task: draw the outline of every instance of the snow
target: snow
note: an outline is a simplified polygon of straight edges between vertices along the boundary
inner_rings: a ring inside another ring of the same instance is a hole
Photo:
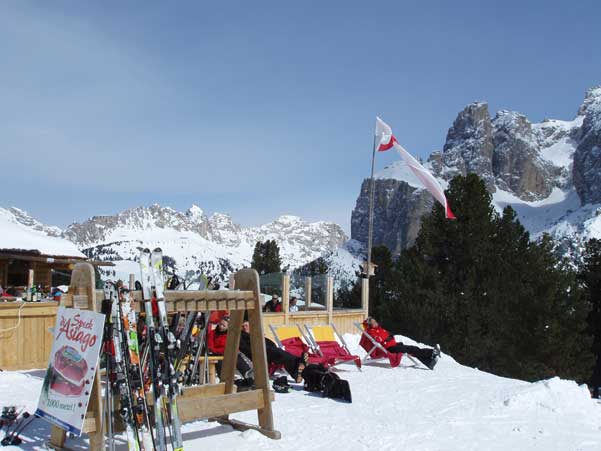
[[[184,424],[183,431],[185,449],[256,450],[271,451],[284,450],[330,451],[333,447],[347,451],[375,449],[382,450],[548,450],[601,450],[601,405],[592,400],[586,388],[571,381],[555,378],[534,383],[500,377],[461,365],[444,353],[434,371],[416,368],[404,359],[400,368],[393,369],[377,362],[365,365],[361,373],[352,365],[340,365],[337,370],[340,377],[349,381],[354,403],[347,404],[305,392],[295,385],[292,393],[275,395],[273,406],[275,427],[282,433],[282,440],[273,441],[254,431],[238,432],[229,427],[203,421]],[[42,383],[43,371],[13,372],[0,372],[0,389],[4,405],[17,404],[33,412]],[[35,426],[23,435],[26,442],[21,449],[42,449],[42,443],[49,438],[50,426],[42,420],[36,420]],[[232,415],[236,419],[253,423],[257,422],[256,412],[250,411]],[[358,347],[359,336],[348,334],[344,336],[352,351],[364,355]],[[85,437],[68,440],[68,446],[77,449],[86,449]],[[119,450],[127,449],[124,441],[119,440]],[[407,343],[414,343],[409,338],[397,337]]]
[[[511,132],[513,136],[516,140],[522,140],[530,145],[534,144],[533,136],[529,133],[529,128],[519,126],[522,124],[528,124],[528,119],[524,115],[516,111],[500,110],[492,122],[493,125],[497,130],[504,129]],[[525,131],[527,134],[520,133],[520,131]]]
[[[273,222],[290,225],[295,225],[303,222],[302,218],[299,217],[294,215],[281,215]]]
[[[38,251],[44,255],[60,256],[85,257],[72,242],[55,236],[50,236],[42,230],[36,230],[19,222],[14,214],[8,210],[0,208],[0,249],[12,249],[30,251]]]
[[[116,277],[128,281],[128,274],[133,272],[139,280],[139,264],[134,261],[139,255],[139,247],[147,247],[151,249],[158,247],[162,248],[164,254],[176,260],[179,271],[178,275],[183,276],[185,270],[197,270],[202,269],[205,274],[215,272],[208,269],[219,268],[221,258],[226,258],[241,266],[249,266],[252,249],[248,243],[242,243],[237,247],[227,247],[203,238],[199,234],[189,231],[179,231],[169,228],[152,228],[145,230],[136,230],[118,229],[110,234],[110,239],[114,242],[107,246],[116,252],[121,258],[115,261],[115,268],[110,268],[109,271],[116,271]],[[201,263],[205,263],[204,269]]]
[[[150,207],[136,207],[111,217],[95,217],[81,224],[72,224],[64,234],[84,249],[88,249],[93,258],[115,262],[117,266],[116,271],[122,275],[132,266],[127,261],[136,261],[140,247],[161,247],[165,255],[175,259],[177,273],[181,277],[193,272],[198,276],[200,272],[217,277],[223,283],[231,272],[249,265],[257,241],[276,240],[279,246],[283,266],[292,269],[303,265],[335,249],[347,239],[343,231],[337,224],[322,221],[309,223],[297,216],[284,215],[271,222],[258,227],[244,228],[234,223],[229,215],[215,212],[208,218],[198,206],[194,205],[183,214],[171,208],[154,205]]]
[[[51,236],[60,236],[62,230],[55,226],[49,226],[42,223],[34,218],[25,211],[13,206],[8,209],[8,213],[11,213],[16,221],[26,226],[38,231],[41,231]]]
[[[573,156],[578,143],[572,136],[574,132],[582,126],[584,118],[583,116],[577,116],[574,120],[570,121],[555,120],[549,119],[537,124],[533,124],[533,129],[538,137],[540,148],[540,154],[542,158],[557,167],[570,168],[573,161]]]
[[[361,243],[355,240],[350,240],[330,254],[324,257],[328,267],[328,275],[334,278],[334,288],[335,292],[340,288],[345,287],[352,288],[353,284],[357,281],[357,275],[361,270],[360,266],[363,265],[365,259],[364,254],[365,250]]]
[[[592,238],[601,239],[601,204],[591,204],[581,205],[580,200],[574,189],[568,190],[562,190],[558,188],[554,188],[551,194],[545,199],[531,202],[523,201],[507,191],[497,190],[493,195],[493,204],[500,213],[505,206],[510,205],[516,212],[521,223],[531,234],[535,238],[539,237],[545,232],[557,239],[569,239],[574,245]]]
[[[194,204],[187,210],[187,215],[193,220],[197,222],[202,222],[204,213],[202,209],[198,206]]]
[[[233,224],[231,217],[227,214],[220,213],[218,212],[214,212],[209,219],[209,222],[217,226],[229,226]]]
[[[601,239],[601,205],[590,205],[591,211],[594,211],[594,216],[589,218],[584,221],[584,228],[588,234],[584,236],[588,239],[593,238]]]
[[[579,110],[579,116],[589,116],[591,121],[591,125],[598,130],[601,128],[601,86],[597,86],[588,90],[586,94],[585,99]]]
[[[134,274],[137,280],[141,280],[140,267],[139,263],[131,260],[120,260],[115,262],[113,267],[102,268],[102,273],[107,279],[124,281],[127,285],[129,282],[129,275]]]
[[[533,130],[538,139],[541,158],[556,167],[564,168],[556,180],[559,187],[555,187],[547,198],[532,202],[522,200],[509,192],[497,189],[493,196],[493,202],[499,213],[506,205],[511,205],[517,213],[520,221],[535,239],[547,233],[557,240],[568,243],[570,247],[582,247],[583,241],[592,238],[601,238],[601,205],[582,205],[571,180],[573,160],[585,115],[590,115],[600,107],[601,89],[597,88],[589,91],[577,117],[571,121],[547,120],[533,125]]]
[[[547,130],[547,133],[551,132],[556,133],[559,131],[565,133],[570,132],[574,129],[582,126],[584,120],[584,116],[580,115],[570,121],[554,119],[546,119],[540,123],[536,123],[532,124],[534,128],[538,129],[539,131],[543,131]]]
[[[591,399],[590,394],[586,386],[579,386],[573,381],[565,380],[555,377],[553,378],[526,385],[517,389],[513,388],[501,391],[499,396],[503,406],[516,410],[530,410],[539,408],[548,410],[554,412],[558,412],[576,414],[580,411],[590,411],[590,415],[595,415],[594,409],[595,405],[589,402]]]
[[[565,137],[549,147],[541,150],[541,154],[542,158],[550,162],[555,166],[569,168],[573,161],[573,156],[577,146],[577,142],[568,137]]]
[[[548,230],[548,233],[557,238],[566,238],[577,244],[576,241],[585,241],[591,238],[601,239],[601,204],[587,204],[577,209],[569,211]]]

